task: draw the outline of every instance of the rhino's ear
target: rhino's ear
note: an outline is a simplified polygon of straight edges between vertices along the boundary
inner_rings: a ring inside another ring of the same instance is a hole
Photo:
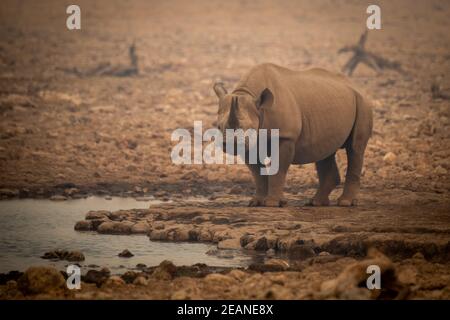
[[[274,98],[274,97],[270,89],[267,88],[263,90],[259,98],[257,99],[256,104],[258,109],[265,107],[269,107],[273,104]]]
[[[214,87],[214,90],[219,99],[220,99],[225,95],[227,94],[227,91],[224,86],[223,83],[219,82],[217,83],[215,83],[213,89]]]

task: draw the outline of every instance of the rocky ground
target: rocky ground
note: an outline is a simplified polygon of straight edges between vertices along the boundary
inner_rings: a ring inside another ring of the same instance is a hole
[[[312,208],[303,206],[318,184],[313,164],[290,168],[286,189],[289,207],[277,209],[248,208],[244,206],[253,189],[250,175],[244,166],[208,165],[177,166],[170,162],[171,132],[178,128],[192,128],[194,120],[202,120],[205,129],[215,122],[217,102],[211,87],[215,80],[222,80],[230,89],[246,70],[257,63],[274,62],[297,70],[317,66],[339,71],[349,57],[337,53],[343,46],[355,44],[364,29],[367,5],[361,2],[307,1],[137,1],[78,1],[82,11],[82,31],[68,31],[65,27],[65,6],[57,1],[2,1],[0,15],[0,192],[1,198],[30,197],[76,198],[91,194],[157,197],[166,200],[198,196],[210,200],[202,205],[159,206],[149,210],[118,213],[94,213],[76,226],[79,230],[91,229],[100,232],[148,233],[151,239],[171,241],[213,241],[222,249],[264,250],[301,258],[296,268],[288,259],[288,271],[260,273],[256,270],[228,270],[200,279],[172,274],[170,279],[154,279],[152,269],[144,275],[148,285],[123,284],[116,278],[98,287],[89,285],[77,293],[65,293],[67,297],[86,298],[102,297],[173,298],[269,297],[282,298],[353,297],[338,293],[337,284],[324,284],[364,258],[369,247],[376,247],[387,255],[398,275],[394,282],[397,289],[407,287],[408,295],[398,289],[399,297],[448,298],[449,282],[448,264],[450,224],[449,204],[450,102],[445,93],[450,84],[448,76],[450,70],[449,1],[382,1],[382,30],[369,32],[366,48],[388,59],[399,62],[404,72],[389,70],[377,73],[365,66],[358,66],[351,80],[374,101],[374,133],[367,149],[360,206],[356,208]],[[134,42],[138,61],[138,75],[114,76],[95,71],[109,69],[120,70],[129,66],[128,49]],[[1,298],[34,297],[20,281],[0,285]],[[345,172],[345,155],[340,151],[338,161],[342,177]],[[108,285],[120,285],[123,290],[109,289]],[[334,201],[340,193],[338,189],[331,197]],[[437,85],[445,94],[435,94]],[[350,286],[359,287],[356,279]]]

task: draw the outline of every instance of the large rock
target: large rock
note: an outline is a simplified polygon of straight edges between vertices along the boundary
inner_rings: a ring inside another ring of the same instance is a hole
[[[99,287],[105,282],[106,282],[110,275],[110,271],[108,268],[104,268],[99,271],[97,270],[93,270],[93,269],[88,271],[85,276],[82,276],[82,280],[87,283],[93,283],[97,285],[97,287]]]
[[[56,290],[60,290],[65,288],[65,280],[61,273],[54,268],[45,266],[29,267],[22,276],[18,280],[17,284],[20,291],[25,294],[34,294],[49,293]]]
[[[134,224],[132,222],[128,221],[123,221],[119,222],[115,221],[107,221],[100,224],[97,229],[98,232],[104,234],[131,234],[131,229]]]
[[[354,300],[361,299],[406,299],[410,291],[409,286],[399,281],[397,272],[391,260],[376,249],[371,248],[368,252],[367,258],[350,265],[343,270],[339,276],[331,280],[325,281],[321,284],[320,289],[315,298],[324,299],[350,299]],[[381,272],[380,277],[382,281],[381,285],[381,289],[368,290],[366,286],[366,282],[368,278],[367,268],[374,265],[379,267]]]
[[[206,229],[201,229],[199,233],[198,234],[198,238],[197,236],[198,241],[203,242],[211,242],[213,238],[213,237],[210,231]]]
[[[75,224],[74,229],[77,231],[89,231],[94,230],[92,222],[88,220],[82,220],[80,221],[79,221]]]
[[[50,251],[45,253],[41,258],[45,259],[58,260],[64,260],[72,262],[84,261],[85,259],[84,254],[79,251],[56,250],[55,250],[54,251]]]
[[[288,253],[290,258],[295,259],[305,259],[316,256],[313,245],[307,244],[293,244],[289,249]]]
[[[124,280],[119,276],[111,276],[103,283],[102,287],[111,287],[122,286],[126,284]]]
[[[139,276],[140,273],[133,271],[127,271],[120,277],[127,283],[133,283],[135,279]]]
[[[218,273],[214,273],[207,275],[204,279],[204,280],[208,285],[217,286],[227,286],[227,287],[231,286],[236,283],[236,279],[228,275],[226,275]]]
[[[150,240],[167,240],[167,236],[168,232],[167,230],[158,230],[154,229],[150,231],[148,236]]]
[[[142,221],[135,224],[131,227],[131,233],[138,234],[146,234],[149,232],[150,228],[149,224],[147,222],[143,221]]]
[[[133,282],[134,285],[145,286],[149,285],[148,284],[148,281],[146,277],[142,276],[138,276]]]
[[[110,213],[110,212],[105,210],[102,210],[98,211],[90,211],[86,214],[85,218],[86,220],[103,219],[107,218]]]
[[[129,258],[134,256],[133,252],[132,254],[128,249],[126,249],[124,250],[117,255],[120,257],[125,258]]]
[[[129,217],[130,213],[129,211],[125,210],[118,210],[120,211],[116,211],[108,213],[108,217],[112,220],[117,221],[121,221],[125,220]]]
[[[235,250],[239,249],[241,248],[239,239],[235,238],[231,238],[233,239],[228,239],[220,241],[217,246],[219,248],[217,249]]]
[[[187,227],[179,227],[174,229],[173,229],[168,232],[168,240],[177,241],[181,242],[184,241],[189,241],[190,239],[190,229]]]
[[[154,269],[153,274],[152,272],[151,277],[160,280],[172,280],[175,275],[177,271],[177,267],[170,261],[166,260],[163,260],[158,267]]]
[[[0,276],[0,285],[4,285],[9,281],[17,281],[23,274],[23,272],[15,271],[11,271],[7,273],[1,273]]]

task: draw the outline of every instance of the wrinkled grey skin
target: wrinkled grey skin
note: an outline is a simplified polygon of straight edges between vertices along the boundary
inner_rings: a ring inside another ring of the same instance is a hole
[[[288,169],[291,164],[315,163],[319,179],[319,189],[309,203],[315,206],[329,206],[329,194],[341,182],[334,155],[338,149],[345,147],[348,161],[346,177],[343,194],[338,200],[338,205],[343,206],[356,205],[360,186],[360,176],[363,164],[364,152],[372,131],[372,106],[352,85],[343,75],[316,68],[304,71],[294,71],[272,64],[262,64],[251,69],[238,83],[232,93],[228,93],[221,83],[216,83],[213,88],[219,99],[218,126],[220,130],[231,129],[280,129],[279,172],[271,176],[260,175],[261,164],[247,164],[253,175],[256,185],[256,196],[250,201],[249,206],[282,206],[286,203],[283,197],[283,190]]]

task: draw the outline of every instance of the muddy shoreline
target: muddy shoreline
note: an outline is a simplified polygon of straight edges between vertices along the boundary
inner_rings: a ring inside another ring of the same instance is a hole
[[[130,235],[135,233],[146,234],[151,241],[190,242],[203,242],[214,243],[217,247],[217,253],[236,250],[265,253],[264,261],[241,268],[216,267],[199,264],[188,266],[175,266],[167,261],[158,266],[143,266],[116,276],[101,268],[89,269],[83,278],[82,289],[78,291],[68,291],[52,284],[38,292],[29,289],[23,282],[30,271],[2,275],[4,284],[0,284],[0,297],[7,299],[37,299],[53,297],[72,299],[111,298],[117,299],[133,297],[141,299],[183,299],[187,298],[240,299],[292,299],[351,298],[408,299],[421,298],[448,299],[450,279],[450,232],[446,208],[432,202],[419,208],[412,206],[408,207],[392,204],[380,210],[374,205],[367,204],[354,208],[342,208],[338,207],[316,208],[304,206],[301,202],[292,201],[293,206],[282,208],[248,208],[240,195],[228,195],[205,202],[185,204],[177,202],[152,206],[148,209],[137,209],[113,211],[88,211],[84,219],[74,225],[75,230],[112,234]],[[388,281],[389,287],[373,296],[367,294],[367,290],[357,289],[365,274],[365,268],[375,260],[396,275]],[[355,223],[360,215],[364,216],[365,224]],[[430,216],[423,217],[423,210],[428,210]],[[403,198],[411,197],[412,193],[404,193]],[[259,287],[257,294],[249,288]],[[361,279],[354,283],[348,279]]]

